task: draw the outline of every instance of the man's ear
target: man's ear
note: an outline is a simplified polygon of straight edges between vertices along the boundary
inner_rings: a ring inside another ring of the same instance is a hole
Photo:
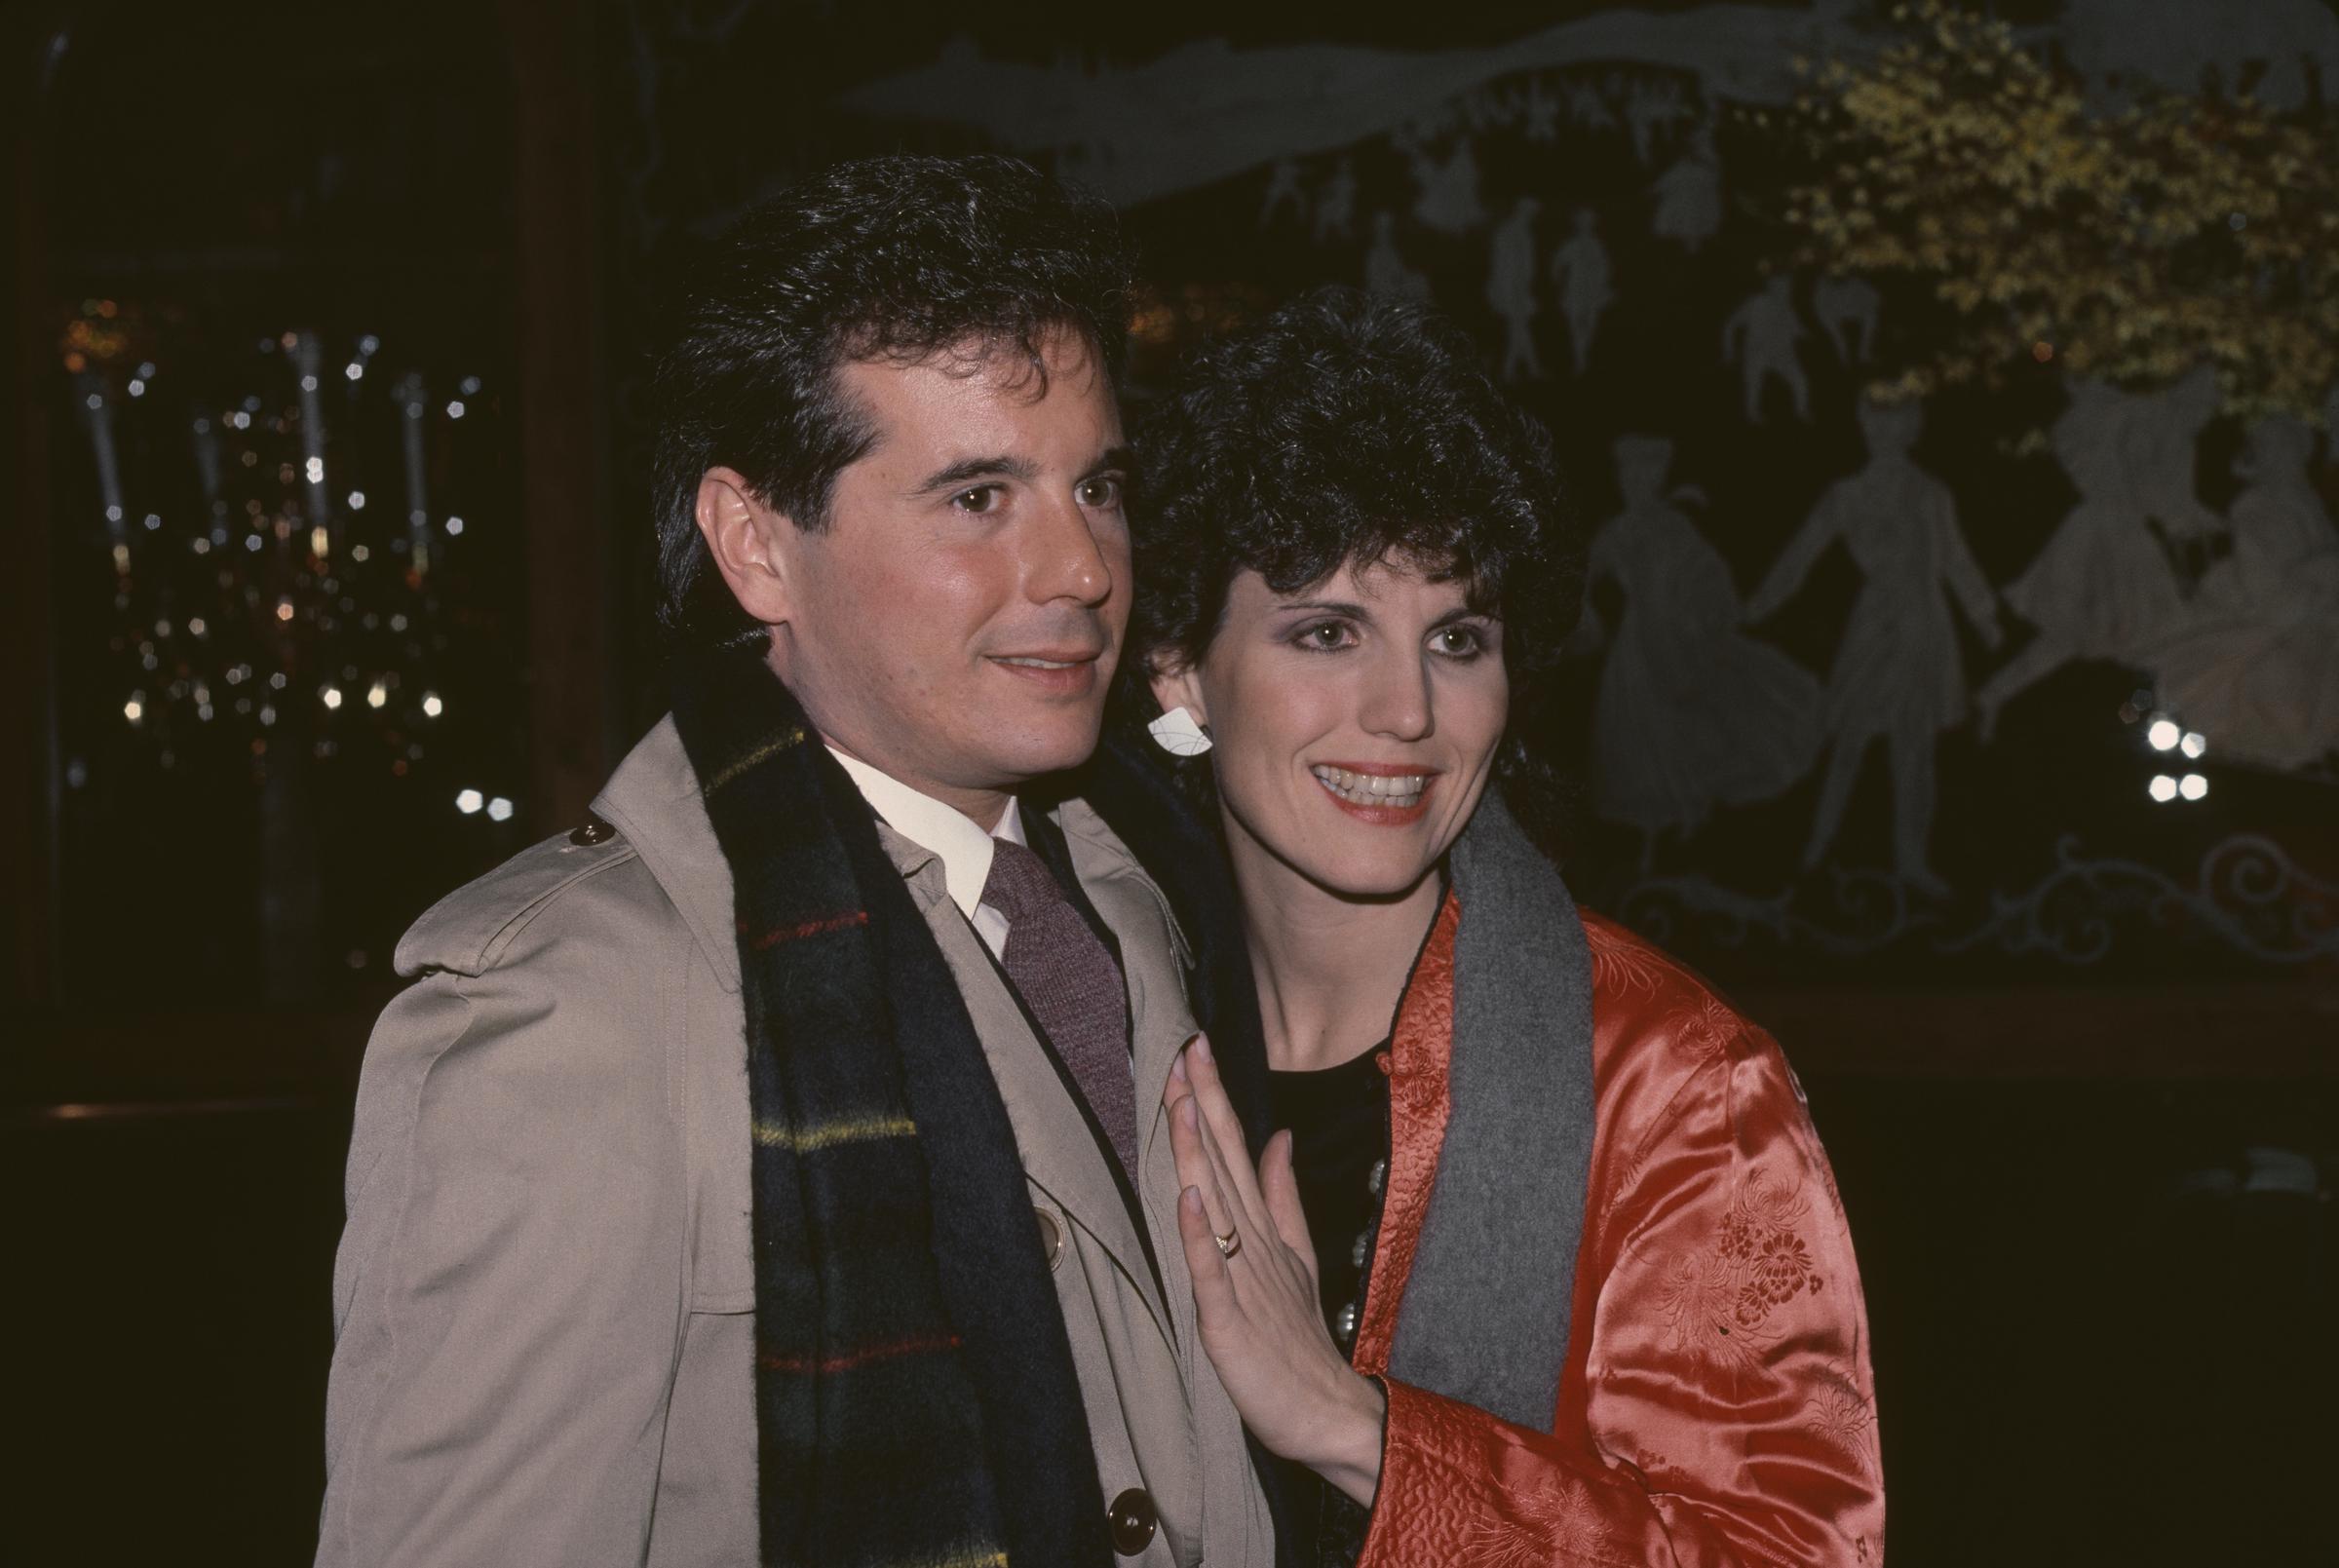
[[[1179,707],[1186,708],[1196,723],[1207,727],[1208,720],[1207,708],[1202,698],[1199,674],[1191,666],[1181,662],[1166,662],[1173,656],[1164,655],[1148,660],[1148,684],[1165,713]]]
[[[749,617],[768,626],[788,622],[792,613],[790,552],[795,537],[792,521],[758,498],[748,480],[734,468],[709,468],[700,481],[695,504],[695,519],[716,566],[735,598]]]

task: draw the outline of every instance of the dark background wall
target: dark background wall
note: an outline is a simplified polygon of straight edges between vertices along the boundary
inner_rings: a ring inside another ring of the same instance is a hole
[[[2242,360],[2190,425],[2172,375],[2126,384],[2093,424],[2068,417],[2090,395],[2060,362],[1927,394],[1912,464],[1945,494],[2003,642],[1961,603],[1950,652],[1963,701],[1893,762],[1823,696],[1882,566],[1832,546],[1772,614],[1747,608],[1833,486],[1872,466],[1856,411],[1863,387],[1937,362],[1958,331],[1916,277],[1873,277],[1874,341],[1826,329],[1846,302],[1785,213],[1811,166],[1790,125],[1806,60],[1870,61],[1905,33],[1858,5],[1504,6],[1378,14],[1304,4],[1118,13],[1056,4],[982,19],[943,6],[247,6],[226,17],[100,4],[16,7],[5,37],[14,147],[5,392],[19,552],[9,579],[0,822],[8,926],[0,1150],[15,1328],[37,1442],[16,1468],[25,1561],[303,1561],[312,1546],[347,1096],[398,934],[433,898],[574,817],[659,708],[635,404],[649,301],[675,261],[754,195],[834,158],[887,148],[1013,150],[1094,181],[1122,206],[1153,288],[1132,356],[1139,401],[1194,337],[1321,280],[1421,292],[1465,323],[1551,427],[1616,563],[1591,600],[1609,636],[1573,663],[1543,726],[1583,784],[1565,845],[1577,887],[1715,974],[1789,1049],[1837,1168],[1870,1292],[1896,1562],[2206,1562],[2339,1558],[2321,1483],[2337,1472],[2333,1169],[2339,1166],[2339,597],[2320,620],[2323,555],[2215,624],[2254,704],[2175,714],[2206,754],[2156,750],[2149,732],[2268,505],[2331,508],[2333,447],[2310,435],[2300,502],[2252,444],[2265,382]],[[2201,103],[2252,83],[2285,126],[2327,136],[2339,18],[2322,4],[2036,3],[1993,8],[2100,113],[2157,89]],[[2086,500],[2090,452],[2191,453],[2113,508],[2166,580],[2099,588],[2174,598],[2164,635],[2058,659],[1978,728],[1975,698],[2097,593],[2014,591]],[[1862,514],[1889,522],[1929,493],[1895,469]],[[1816,833],[1833,755],[1855,750],[1839,829]],[[2205,797],[2155,800],[2151,780],[2190,772]],[[1935,794],[1910,858],[1912,777]],[[1750,783],[1699,787],[1751,755]]]

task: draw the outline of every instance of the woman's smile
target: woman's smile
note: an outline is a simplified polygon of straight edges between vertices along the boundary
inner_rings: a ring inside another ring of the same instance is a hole
[[[1410,824],[1426,815],[1429,797],[1440,771],[1410,766],[1361,763],[1318,763],[1309,770],[1334,804],[1355,818],[1375,825],[1394,826]]]

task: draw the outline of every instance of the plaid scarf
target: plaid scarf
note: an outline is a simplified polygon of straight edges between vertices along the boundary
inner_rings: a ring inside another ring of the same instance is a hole
[[[1059,1308],[1045,1267],[1011,1125],[953,977],[877,837],[871,812],[759,654],[734,651],[700,659],[678,672],[674,716],[735,885],[750,1105],[761,1559],[765,1564],[979,1568],[1112,1562],[1097,1473]]]

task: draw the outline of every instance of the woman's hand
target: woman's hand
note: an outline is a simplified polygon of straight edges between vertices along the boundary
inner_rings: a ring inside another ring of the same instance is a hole
[[[1246,1427],[1274,1453],[1309,1466],[1358,1502],[1369,1506],[1378,1488],[1386,1399],[1378,1386],[1353,1370],[1337,1349],[1320,1314],[1317,1268],[1291,1165],[1291,1134],[1281,1130],[1270,1140],[1256,1173],[1251,1169],[1239,1125],[1204,1038],[1198,1035],[1178,1056],[1164,1094],[1180,1183],[1178,1226],[1194,1286],[1202,1344]]]

